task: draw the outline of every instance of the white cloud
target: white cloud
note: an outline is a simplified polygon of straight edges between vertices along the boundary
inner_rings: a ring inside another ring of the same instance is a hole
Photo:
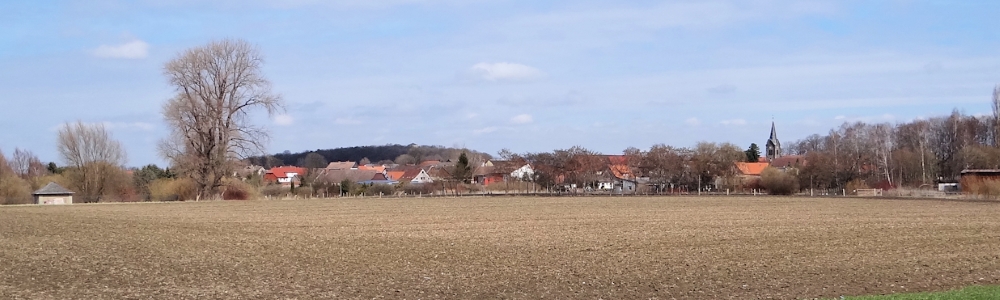
[[[747,124],[747,121],[744,119],[733,119],[731,120],[724,120],[720,122],[723,125],[727,125],[742,126]]]
[[[474,65],[468,70],[469,76],[476,80],[495,82],[498,81],[511,81],[515,82],[522,81],[528,81],[542,77],[544,73],[533,67],[521,64],[504,62],[494,63],[481,62]]]
[[[700,120],[699,119],[695,117],[692,117],[685,120],[685,124],[692,126],[697,126],[701,124]]]
[[[291,116],[287,114],[280,114],[274,117],[274,123],[280,126],[288,126],[293,124],[295,119]]]
[[[93,51],[93,55],[103,58],[141,59],[148,56],[149,44],[141,40],[135,39],[119,45],[101,45]]]
[[[522,114],[515,116],[510,119],[510,122],[514,124],[525,124],[532,123],[533,121],[533,117],[529,114]]]

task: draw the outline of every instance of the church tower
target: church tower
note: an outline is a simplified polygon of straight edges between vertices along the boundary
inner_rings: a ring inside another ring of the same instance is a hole
[[[782,152],[780,143],[777,137],[774,122],[772,124],[770,136],[766,143],[766,157],[769,162],[781,156]]]

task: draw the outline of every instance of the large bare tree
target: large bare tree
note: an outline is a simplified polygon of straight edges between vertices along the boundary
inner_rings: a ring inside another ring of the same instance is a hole
[[[263,111],[272,116],[285,108],[280,96],[272,93],[270,83],[263,75],[261,69],[263,59],[257,47],[245,41],[228,39],[212,42],[203,46],[189,49],[166,64],[164,72],[177,94],[163,106],[163,114],[172,131],[171,136],[160,144],[161,155],[170,160],[176,169],[191,178],[196,184],[201,198],[216,197],[224,175],[231,174],[236,160],[262,153],[269,137],[266,129],[251,122],[254,112]]]
[[[122,170],[127,158],[126,153],[121,143],[113,138],[108,130],[101,124],[87,124],[79,121],[72,124],[64,124],[58,132],[58,151],[69,169],[67,175],[82,202],[97,202],[120,185]]]
[[[992,102],[993,109],[993,113],[994,137],[993,146],[1000,147],[1000,83],[994,87]]]

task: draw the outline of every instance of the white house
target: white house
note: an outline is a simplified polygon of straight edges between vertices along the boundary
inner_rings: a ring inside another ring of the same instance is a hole
[[[431,177],[425,170],[421,169],[420,169],[419,173],[414,176],[410,181],[412,183],[431,183],[434,181]]]

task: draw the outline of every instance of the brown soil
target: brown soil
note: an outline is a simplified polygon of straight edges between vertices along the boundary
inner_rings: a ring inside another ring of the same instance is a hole
[[[456,299],[497,298],[615,299],[630,298],[804,298],[937,290],[1000,282],[1000,203],[865,199],[750,197],[661,197],[657,198],[511,198],[312,200],[0,207],[0,299],[244,298],[287,299],[342,298],[452,298]]]

